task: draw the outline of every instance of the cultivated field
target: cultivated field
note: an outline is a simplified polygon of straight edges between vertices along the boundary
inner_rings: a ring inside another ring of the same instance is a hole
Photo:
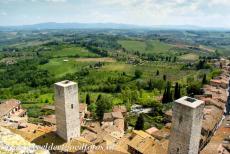
[[[76,61],[79,62],[116,62],[116,60],[112,58],[108,58],[107,57],[103,58],[77,58]]]

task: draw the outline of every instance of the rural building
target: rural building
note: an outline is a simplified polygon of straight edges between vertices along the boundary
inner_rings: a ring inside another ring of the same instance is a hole
[[[172,124],[171,128],[170,139],[169,145],[168,154],[197,154],[199,150],[199,146],[201,130],[202,123],[203,117],[204,102],[203,101],[192,98],[185,96],[175,101],[173,108]]]
[[[57,134],[64,139],[68,141],[72,139],[80,136],[80,124],[79,109],[78,92],[78,88],[77,83],[70,81],[66,80],[56,83],[55,84],[55,110],[56,120]]]

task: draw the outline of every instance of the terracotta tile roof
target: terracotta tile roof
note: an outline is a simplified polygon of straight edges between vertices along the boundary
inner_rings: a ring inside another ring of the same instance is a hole
[[[111,111],[110,113],[104,113],[103,117],[103,121],[112,121],[113,119]]]
[[[170,134],[170,129],[164,128],[160,129],[162,130],[157,131],[152,134],[153,136],[154,137],[159,140],[166,139],[168,139]]]
[[[115,119],[123,119],[124,118],[121,112],[110,112],[108,113],[104,113],[103,117],[103,121],[113,121]]]
[[[215,126],[221,119],[223,114],[223,110],[220,109],[215,106],[205,106],[204,112],[204,116],[203,116],[204,118],[202,124],[202,129],[207,130],[211,130],[216,127]]]
[[[53,124],[56,124],[56,116],[54,115],[48,115],[43,117],[43,121],[46,122]]]
[[[123,119],[123,116],[121,112],[112,112],[112,117],[115,119]]]
[[[151,135],[152,134],[157,131],[160,130],[155,127],[152,127],[148,129],[147,128],[146,132]]]
[[[134,134],[139,136],[143,138],[150,137],[151,137],[151,135],[141,130],[133,130],[133,132]]]
[[[148,151],[152,151],[153,146],[154,148],[155,143],[155,139],[154,139],[150,137],[142,138],[141,136],[137,135],[128,143],[129,146],[143,154],[146,154],[150,152]]]
[[[92,142],[96,140],[97,136],[97,134],[93,132],[86,129],[81,133],[81,136],[88,140],[88,141]]]
[[[124,119],[115,119],[114,121],[114,125],[121,131],[124,131]]]
[[[211,84],[213,82],[214,83],[221,84],[221,80],[214,79],[210,80]]]
[[[20,105],[20,101],[13,99],[9,100],[8,100],[3,103],[0,104],[0,117],[4,116],[10,112],[11,110]]]
[[[86,110],[87,108],[87,104],[83,103],[80,103],[79,106],[79,112],[82,112]]]
[[[116,105],[118,106],[114,106],[112,110],[113,112],[117,112],[126,113],[127,111],[126,107],[123,105]]]

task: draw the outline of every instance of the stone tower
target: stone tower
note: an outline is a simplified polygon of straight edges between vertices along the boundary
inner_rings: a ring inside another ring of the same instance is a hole
[[[228,97],[226,105],[226,114],[229,115],[230,113],[230,81],[229,79],[228,92]]]
[[[71,140],[72,138],[79,137],[80,135],[80,126],[79,109],[78,90],[78,88],[77,83],[70,81],[66,80],[56,83],[55,84],[55,108],[56,120],[57,134],[62,138],[67,141]]]
[[[199,148],[199,144],[200,140],[202,123],[203,117],[204,102],[203,101],[192,98],[185,96],[175,101],[173,108],[172,122],[169,145],[168,154],[198,154]]]

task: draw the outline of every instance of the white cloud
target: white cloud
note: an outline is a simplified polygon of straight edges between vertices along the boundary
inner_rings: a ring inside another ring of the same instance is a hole
[[[3,12],[0,12],[0,15],[3,16],[7,16],[7,13],[5,11],[1,11]]]
[[[118,13],[120,17],[120,21],[124,21],[129,23],[136,24],[136,23],[141,24],[153,25],[158,24],[182,24],[201,25],[201,24],[210,26],[210,23],[214,23],[212,24],[215,25],[221,24],[221,22],[215,22],[217,19],[222,20],[225,13],[226,14],[230,14],[229,6],[230,4],[229,0],[97,0],[100,4],[110,8],[114,8],[115,7],[120,8],[120,14]]]

